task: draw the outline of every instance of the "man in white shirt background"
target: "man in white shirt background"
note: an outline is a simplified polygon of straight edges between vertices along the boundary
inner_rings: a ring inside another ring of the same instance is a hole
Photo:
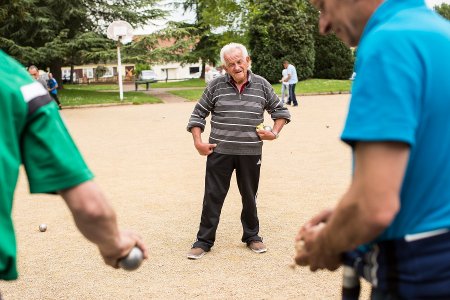
[[[298,81],[297,72],[296,73],[296,68],[286,60],[284,60],[283,64],[285,68],[286,70],[287,68],[287,78],[283,80],[289,84],[289,96],[288,100],[286,104],[291,106],[291,103],[294,107],[298,107],[298,103],[295,94],[295,87]]]

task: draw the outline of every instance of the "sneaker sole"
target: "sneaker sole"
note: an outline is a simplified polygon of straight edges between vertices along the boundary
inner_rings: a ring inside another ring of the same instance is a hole
[[[193,260],[197,260],[203,257],[206,253],[206,252],[201,253],[203,254],[197,255],[187,254],[187,258]]]
[[[267,252],[267,248],[261,249],[254,249],[250,248],[250,250],[252,250],[254,252],[259,254]]]

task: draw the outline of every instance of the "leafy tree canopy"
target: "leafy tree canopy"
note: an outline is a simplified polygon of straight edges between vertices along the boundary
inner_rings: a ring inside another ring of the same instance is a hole
[[[254,0],[250,2],[249,39],[249,49],[251,53],[252,61],[252,69],[258,74],[263,76],[270,82],[277,82],[281,78],[282,64],[283,60],[287,60],[296,67],[299,80],[309,78],[313,74],[314,60],[314,48],[313,29],[308,12],[308,6],[307,1],[299,0]]]
[[[439,6],[436,6],[434,7],[435,11],[448,20],[450,20],[450,4],[443,3]]]
[[[16,58],[25,65],[36,64],[42,67],[50,67],[54,73],[60,72],[60,67],[64,64],[70,64],[100,60],[107,60],[114,56],[114,52],[109,51],[115,45],[105,38],[106,27],[113,21],[120,19],[125,20],[133,26],[141,25],[164,15],[163,11],[155,7],[157,0],[74,0],[70,1],[48,0],[3,0],[0,6],[0,48]]]

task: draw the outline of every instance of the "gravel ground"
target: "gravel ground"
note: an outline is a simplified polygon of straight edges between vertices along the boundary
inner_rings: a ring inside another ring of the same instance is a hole
[[[96,247],[86,241],[76,229],[71,216],[63,201],[58,196],[29,194],[25,176],[21,173],[15,197],[14,216],[17,236],[20,279],[14,282],[0,282],[0,288],[5,299],[242,299],[340,299],[341,271],[312,273],[306,268],[288,268],[292,260],[294,237],[298,229],[308,218],[322,209],[334,205],[349,183],[351,166],[351,152],[339,139],[348,103],[348,95],[300,97],[300,108],[290,108],[293,121],[285,127],[277,141],[265,142],[258,205],[262,235],[269,251],[263,254],[254,254],[241,243],[240,198],[234,177],[222,213],[216,243],[211,252],[199,261],[189,261],[185,256],[195,238],[201,214],[206,159],[198,154],[193,146],[191,135],[184,128],[195,103],[178,103],[63,110],[62,115],[100,185],[116,210],[121,227],[134,229],[143,236],[150,249],[150,258],[138,271],[130,272],[113,269],[104,265]],[[48,230],[43,234],[37,228],[42,222],[48,224]],[[363,297],[368,298],[368,286],[363,285]],[[266,116],[266,124],[272,124],[270,118]]]

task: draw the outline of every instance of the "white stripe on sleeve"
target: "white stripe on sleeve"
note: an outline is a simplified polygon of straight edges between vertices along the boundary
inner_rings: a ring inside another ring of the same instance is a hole
[[[48,94],[48,91],[43,87],[41,83],[37,82],[32,82],[34,83],[27,84],[23,86],[20,87],[23,97],[24,101],[27,102],[27,103],[35,98]]]

